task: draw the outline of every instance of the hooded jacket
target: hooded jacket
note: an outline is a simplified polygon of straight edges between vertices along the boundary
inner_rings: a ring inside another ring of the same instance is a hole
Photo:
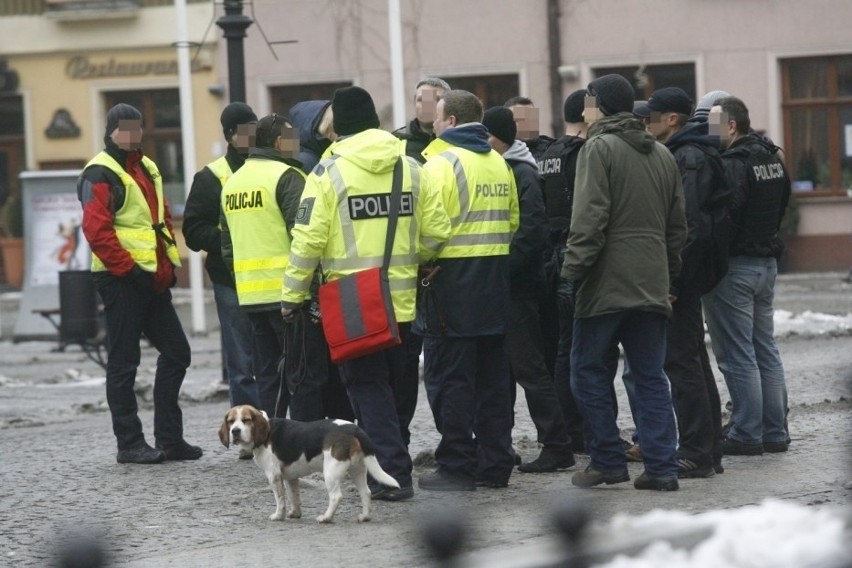
[[[680,253],[687,234],[681,177],[674,158],[666,148],[646,132],[642,124],[629,113],[619,113],[594,122],[589,131],[589,138],[578,156],[574,206],[562,273],[563,278],[579,283],[574,317],[582,318],[629,310],[651,311],[671,315],[671,306],[668,300],[670,284],[681,270]]]
[[[402,197],[388,274],[394,310],[398,323],[414,320],[418,264],[436,255],[439,247],[449,236],[450,224],[438,193],[431,188],[418,163],[401,155],[401,144],[392,134],[378,129],[369,129],[340,139],[329,147],[328,158],[323,159],[308,177],[293,229],[289,263],[285,271],[282,305],[292,309],[300,307],[307,297],[315,268],[321,261],[325,280],[332,281],[352,273],[382,265],[387,231],[387,204],[392,188],[393,170],[398,160],[403,159]]]
[[[516,139],[503,156],[512,169],[517,187],[520,212],[519,226],[511,241],[509,258],[511,294],[514,297],[538,297],[545,284],[544,262],[549,228],[543,197],[542,182],[535,159],[525,143]]]
[[[419,301],[415,332],[425,336],[470,337],[505,334],[510,321],[511,305],[508,252],[512,234],[517,230],[519,219],[517,191],[513,174],[505,160],[488,145],[488,130],[480,123],[467,123],[445,131],[423,151],[427,159],[424,172],[441,196],[444,207],[452,221],[452,232],[435,263],[438,268]]]
[[[319,124],[326,109],[331,105],[331,101],[324,100],[298,102],[289,110],[289,117],[292,125],[300,131],[300,149],[298,158],[302,165],[302,169],[306,174],[310,173],[320,160],[323,154],[331,144],[330,140],[320,135],[317,131]]]

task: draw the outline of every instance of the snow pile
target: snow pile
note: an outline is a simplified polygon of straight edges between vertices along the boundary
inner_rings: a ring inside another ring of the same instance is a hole
[[[851,552],[844,518],[839,509],[811,507],[777,500],[766,500],[762,504],[731,510],[722,510],[693,515],[678,511],[653,511],[641,516],[616,515],[611,522],[613,532],[622,534],[638,531],[651,531],[655,534],[666,534],[667,527],[674,534],[681,534],[692,529],[712,528],[712,534],[691,550],[675,549],[667,541],[657,540],[636,557],[618,556],[600,568],[728,568],[793,568],[845,566]]]
[[[775,336],[779,337],[791,335],[800,335],[804,336],[834,334],[847,334],[852,332],[852,314],[841,316],[807,311],[795,315],[791,312],[783,310],[775,310],[774,317]]]

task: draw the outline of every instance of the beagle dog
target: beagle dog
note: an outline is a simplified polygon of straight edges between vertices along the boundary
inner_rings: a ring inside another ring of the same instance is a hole
[[[286,518],[301,518],[301,504],[299,490],[299,478],[314,472],[322,472],[329,497],[328,509],[316,518],[319,523],[330,523],[342,497],[341,482],[348,471],[360,495],[362,507],[358,520],[364,522],[370,519],[371,493],[367,484],[367,472],[382,484],[398,488],[398,482],[381,468],[376,458],[372,444],[364,431],[354,424],[341,420],[323,420],[304,422],[277,418],[269,419],[266,413],[248,405],[232,407],[226,414],[219,431],[220,440],[226,448],[233,444],[245,451],[253,451],[253,460],[263,471],[272,488],[276,502],[276,509],[269,520],[279,520],[284,517],[285,501],[284,480],[287,484],[291,505],[286,514]]]

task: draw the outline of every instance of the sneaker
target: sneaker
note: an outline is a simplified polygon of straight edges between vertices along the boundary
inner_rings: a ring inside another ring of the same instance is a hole
[[[594,469],[590,464],[584,471],[575,473],[572,477],[572,484],[578,487],[587,488],[603,484],[615,484],[629,481],[630,477],[627,468],[621,471],[611,472],[605,472]]]
[[[785,441],[781,441],[779,442],[764,442],[763,447],[764,451],[770,453],[779,453],[788,451],[789,443]]]
[[[158,464],[166,460],[166,455],[162,450],[150,447],[147,443],[143,442],[133,447],[118,451],[116,459],[118,463],[153,464]]]
[[[744,443],[731,438],[725,438],[722,443],[721,447],[723,455],[747,455],[751,456],[756,455],[762,455],[764,451],[764,446],[760,443]]]
[[[570,450],[564,451],[558,451],[543,449],[538,458],[531,462],[523,463],[518,466],[518,471],[526,473],[538,473],[553,472],[570,468],[575,465],[575,460],[573,455]]]
[[[423,475],[419,478],[418,485],[420,489],[432,491],[475,491],[476,487],[475,480],[461,477],[450,474],[439,468],[433,472]]]
[[[634,481],[634,487],[639,490],[673,491],[679,490],[679,484],[676,477],[670,478],[658,478],[649,476],[645,471]]]
[[[712,477],[716,474],[715,467],[711,465],[700,465],[692,460],[681,458],[677,458],[678,468],[677,478],[708,478]]]
[[[413,487],[412,485],[404,486],[397,488],[384,485],[380,485],[379,487],[371,491],[371,496],[373,500],[393,501],[401,501],[413,498],[414,494]]]
[[[191,445],[182,439],[181,441],[174,445],[166,446],[161,448],[165,454],[165,460],[172,461],[196,460],[203,456],[203,451],[201,447]]]
[[[632,462],[643,462],[643,458],[639,444],[633,444],[628,448],[626,449],[625,454],[627,461]]]

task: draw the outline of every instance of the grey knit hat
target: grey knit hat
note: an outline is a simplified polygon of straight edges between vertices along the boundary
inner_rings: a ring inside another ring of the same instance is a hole
[[[721,90],[715,90],[707,93],[700,98],[696,106],[693,116],[695,118],[700,118],[706,120],[713,105],[716,100],[730,96],[728,92]]]

